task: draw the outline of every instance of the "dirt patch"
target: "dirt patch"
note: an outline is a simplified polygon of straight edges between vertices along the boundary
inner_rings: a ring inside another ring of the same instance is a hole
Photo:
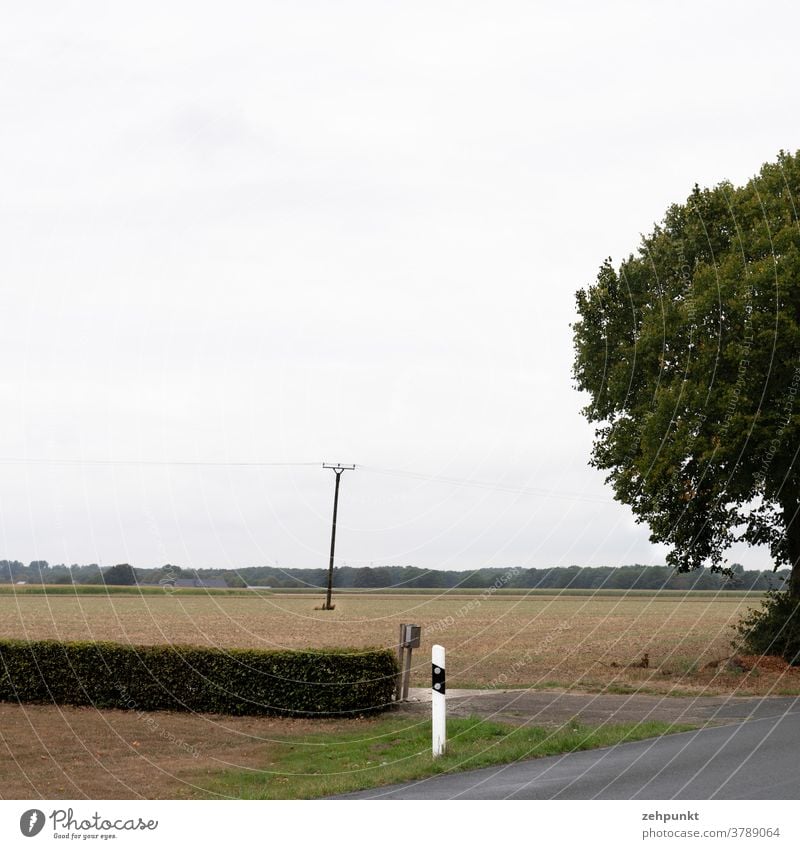
[[[229,767],[265,768],[279,746],[290,745],[280,738],[295,733],[334,732],[368,720],[309,720],[198,715],[164,712],[142,713],[85,708],[0,704],[0,793],[4,799],[64,798],[77,799],[188,798],[200,794],[194,782],[202,775]]]

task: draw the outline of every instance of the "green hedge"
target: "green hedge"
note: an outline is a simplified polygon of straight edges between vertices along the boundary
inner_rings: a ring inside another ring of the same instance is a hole
[[[381,650],[275,651],[240,649],[222,649],[187,646],[133,646],[107,642],[76,642],[0,640],[0,701],[51,704],[91,705],[95,707],[140,710],[175,710],[246,715],[279,715],[314,716],[351,715],[382,710],[391,705],[398,665],[393,651]]]

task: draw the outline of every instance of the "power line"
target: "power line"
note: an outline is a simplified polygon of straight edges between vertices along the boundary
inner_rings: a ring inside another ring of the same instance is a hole
[[[282,467],[319,466],[320,462],[271,462],[249,461],[196,461],[174,460],[143,460],[77,459],[23,458],[0,458],[0,464],[37,465],[118,466],[192,466],[215,467]]]
[[[553,491],[545,488],[531,487],[519,487],[493,482],[459,478],[394,469],[386,469],[364,465],[359,465],[360,469],[378,474],[393,476],[406,477],[427,482],[443,483],[461,487],[470,487],[499,492],[557,498],[568,500],[608,504],[611,499],[577,493]]]
[[[261,461],[221,461],[102,459],[77,459],[0,457],[0,465],[102,466],[153,467],[198,467],[243,468],[311,467],[319,467],[321,462]],[[460,478],[403,470],[360,465],[359,469],[382,475],[409,478],[426,482],[439,483],[466,488],[476,488],[490,491],[591,503],[610,504],[612,499],[564,491],[557,491],[539,487],[520,487],[494,482]]]

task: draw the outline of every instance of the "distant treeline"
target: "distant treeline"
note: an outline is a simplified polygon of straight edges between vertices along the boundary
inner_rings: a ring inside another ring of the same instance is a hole
[[[729,576],[707,570],[676,574],[670,567],[635,564],[618,567],[582,567],[578,566],[522,569],[514,567],[486,568],[473,571],[427,570],[411,566],[343,567],[336,568],[334,586],[343,589],[419,588],[464,589],[644,589],[752,590],[761,591],[782,587],[788,571],[747,571],[739,564],[733,565]],[[166,578],[222,578],[229,587],[264,586],[275,588],[323,587],[327,585],[327,569],[249,567],[236,570],[222,569],[205,569],[191,570],[168,564],[159,568],[134,568],[133,573],[140,584],[155,584]],[[102,569],[96,564],[67,566],[63,564],[51,565],[44,561],[34,561],[27,565],[17,561],[1,560],[0,565],[0,583],[92,584],[110,583],[119,583],[112,577],[123,572],[118,566]]]

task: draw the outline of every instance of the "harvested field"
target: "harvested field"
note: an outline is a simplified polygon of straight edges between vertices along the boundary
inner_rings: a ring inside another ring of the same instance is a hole
[[[88,708],[0,704],[0,798],[88,799],[183,798],[196,796],[206,777],[233,765],[243,769],[265,769],[284,744],[274,738],[311,732],[320,733],[370,727],[370,721],[303,720],[201,715],[166,712],[146,713]]]
[[[136,644],[171,643],[271,648],[393,645],[400,622],[415,622],[423,626],[423,646],[415,655],[412,686],[428,685],[430,644],[440,642],[448,649],[448,682],[451,687],[558,687],[616,692],[638,690],[665,693],[800,693],[800,671],[776,664],[745,666],[730,663],[732,627],[747,608],[758,604],[757,597],[622,595],[615,596],[407,595],[337,595],[335,611],[314,610],[319,597],[280,595],[264,597],[176,594],[87,596],[21,594],[0,596],[0,637],[111,640]]]

